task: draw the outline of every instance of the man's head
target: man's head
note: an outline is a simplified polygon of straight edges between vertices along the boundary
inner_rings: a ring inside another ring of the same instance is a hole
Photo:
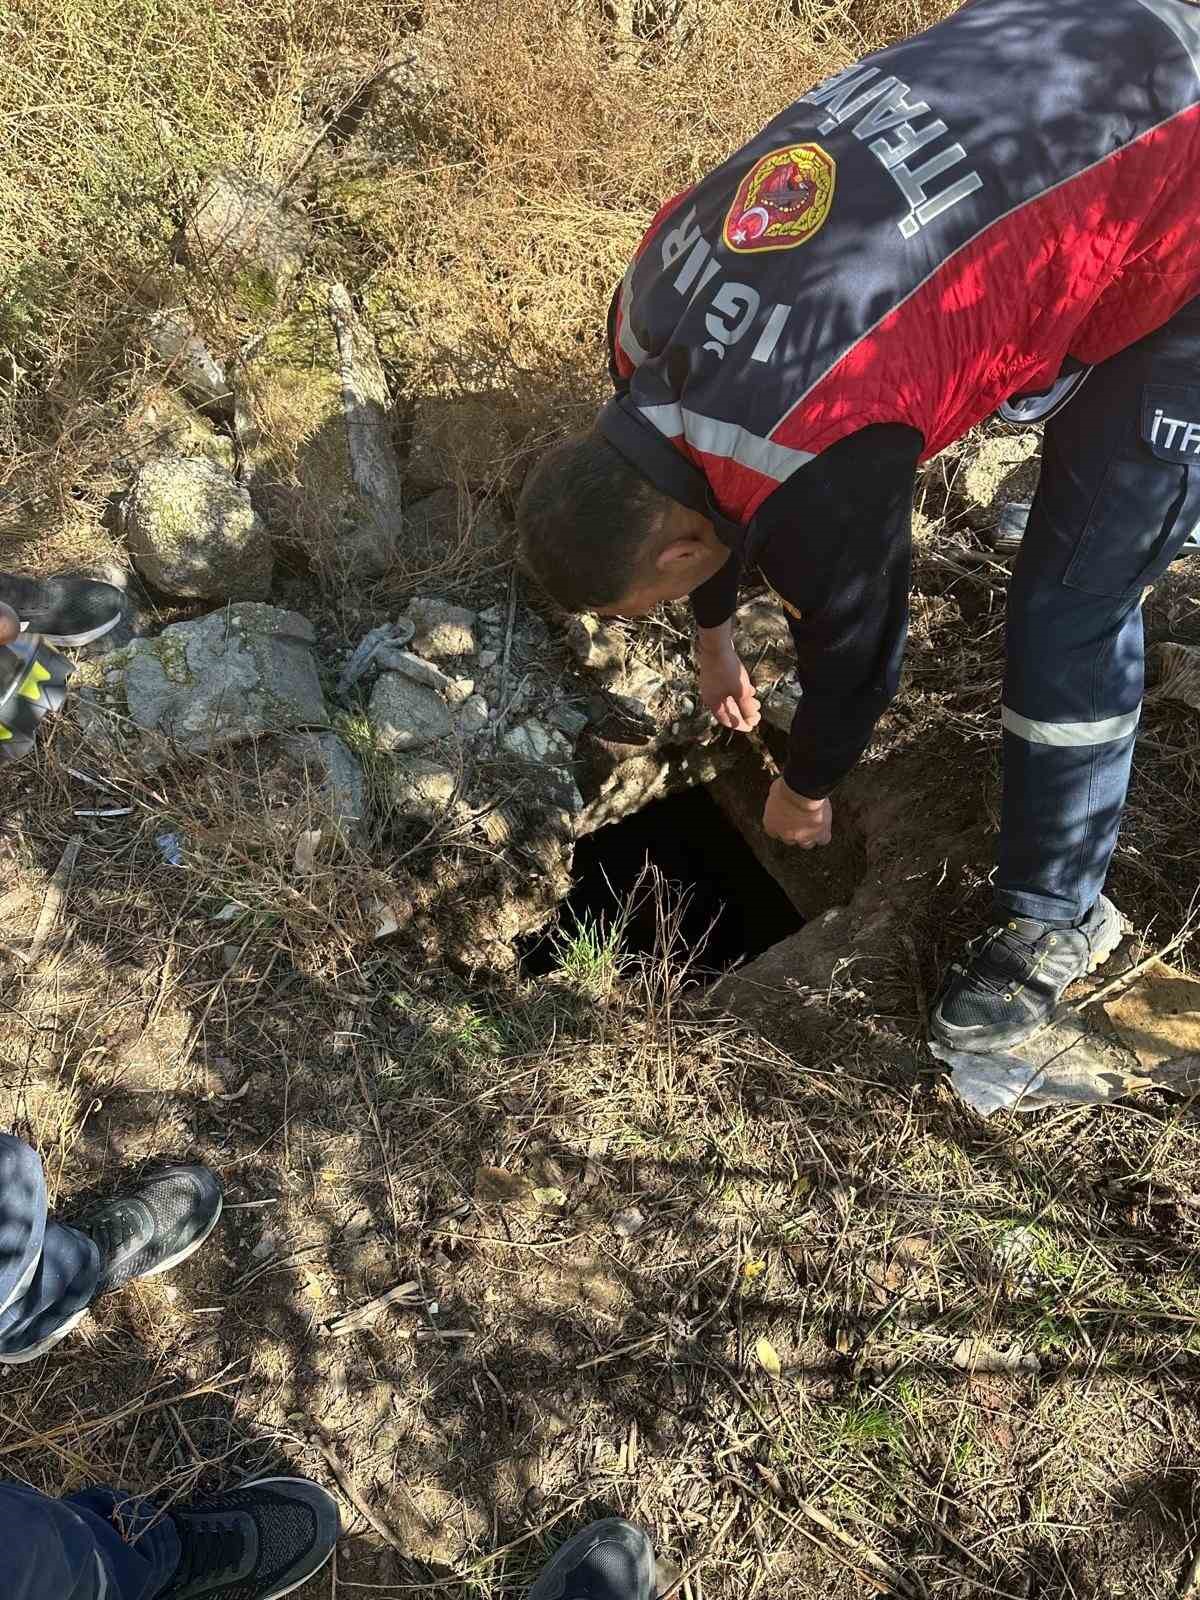
[[[644,615],[663,601],[683,598],[722,567],[730,554],[716,535],[709,520],[657,491],[595,430],[571,436],[548,452],[532,469],[524,485],[517,516],[522,560],[531,574],[561,606],[571,611],[594,610],[606,615]]]

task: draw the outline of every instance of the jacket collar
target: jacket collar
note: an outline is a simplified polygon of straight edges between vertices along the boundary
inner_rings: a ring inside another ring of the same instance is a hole
[[[738,553],[744,549],[746,528],[724,515],[717,506],[703,473],[659,431],[641,419],[632,400],[626,394],[609,399],[601,411],[597,426],[609,444],[662,494],[709,518],[720,541]]]

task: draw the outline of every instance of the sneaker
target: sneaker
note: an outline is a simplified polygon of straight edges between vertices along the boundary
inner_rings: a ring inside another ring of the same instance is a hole
[[[561,1547],[533,1585],[527,1600],[654,1600],[656,1569],[652,1544],[647,1534],[622,1519],[607,1519],[587,1527]]]
[[[0,1366],[20,1365],[35,1361],[66,1337],[80,1322],[98,1296],[139,1277],[148,1277],[167,1271],[197,1251],[215,1227],[222,1210],[222,1190],[215,1175],[201,1166],[178,1166],[157,1171],[134,1193],[104,1202],[68,1224],[97,1244],[101,1258],[101,1275],[88,1303],[62,1321],[43,1337],[13,1353],[0,1354]]]
[[[95,1295],[118,1289],[133,1279],[153,1276],[169,1270],[194,1253],[210,1235],[222,1212],[222,1189],[214,1173],[201,1166],[175,1166],[153,1173],[136,1192],[101,1203],[72,1225],[96,1242],[101,1254],[101,1275]]]
[[[276,1600],[307,1583],[330,1559],[340,1533],[339,1511],[335,1499],[317,1484],[303,1478],[277,1477],[253,1481],[222,1495],[173,1509],[170,1514],[180,1541],[180,1560],[173,1576],[159,1593],[158,1600]]]
[[[40,635],[49,643],[74,648],[83,646],[102,637],[116,627],[125,614],[125,596],[113,585],[80,577],[66,577],[43,580],[0,573],[0,600],[16,611],[23,632]]]
[[[1122,939],[1121,917],[1115,906],[1102,895],[1093,908],[1072,927],[1055,927],[1031,918],[1016,917],[967,945],[967,960],[951,967],[937,999],[930,1023],[934,1041],[960,1051],[984,1053],[1003,1050],[1024,1040],[1048,1021],[1067,987],[1106,961]]]

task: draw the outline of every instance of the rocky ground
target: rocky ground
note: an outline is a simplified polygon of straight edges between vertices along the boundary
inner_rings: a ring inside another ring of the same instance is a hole
[[[1038,434],[986,428],[928,468],[918,497],[912,639],[904,687],[868,759],[839,795],[836,844],[800,858],[765,838],[757,819],[796,697],[782,616],[751,583],[737,628],[767,711],[761,742],[721,735],[697,703],[685,609],[633,626],[555,614],[512,565],[512,506],[529,459],[594,385],[603,300],[628,240],[601,216],[567,273],[562,178],[472,246],[488,270],[469,282],[453,229],[512,180],[530,125],[488,95],[470,38],[449,54],[433,19],[382,63],[339,47],[307,66],[258,163],[206,162],[152,248],[138,238],[139,287],[121,349],[75,412],[64,364],[20,425],[61,430],[14,468],[12,502],[29,512],[78,427],[50,537],[12,533],[6,548],[24,566],[87,565],[125,587],[127,624],[79,663],[72,709],[4,779],[0,1056],[2,1118],[40,1148],[61,1202],[157,1154],[208,1160],[227,1183],[227,1225],[186,1270],[114,1298],[46,1362],[0,1380],[0,1469],[57,1492],[99,1474],[172,1498],[280,1465],[316,1474],[342,1496],[348,1533],[325,1593],[512,1595],[583,1518],[617,1510],[652,1527],[667,1588],[686,1595],[1155,1596],[1187,1586],[1199,1544],[1195,1399],[1200,1319],[1193,930],[1200,575],[1183,562],[1148,605],[1157,674],[1113,890],[1131,922],[1118,992],[1078,994],[1038,1111],[975,1113],[922,1045],[928,1002],[945,962],[985,915],[995,819],[1003,600],[1018,505],[1037,484]],[[702,786],[785,891],[803,928],[723,977],[687,932],[679,885],[644,883],[656,937],[635,953],[611,929],[559,918],[581,840],[687,787]],[[485,59],[526,59],[550,128],[570,82],[579,108],[628,102],[627,70],[704,83],[717,8],[621,14],[609,53],[593,65],[504,10]],[[422,271],[385,253],[382,217],[440,229]],[[557,298],[567,276],[586,285],[588,344]],[[796,26],[795,68],[832,48],[812,19]],[[641,147],[621,111],[622,196]],[[539,931],[557,942],[535,978],[520,963]],[[573,353],[521,343],[543,316]]]

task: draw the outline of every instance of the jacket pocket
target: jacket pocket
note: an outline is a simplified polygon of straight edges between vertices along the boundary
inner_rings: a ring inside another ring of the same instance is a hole
[[[1158,578],[1200,520],[1200,385],[1151,384],[1143,386],[1140,413],[1134,441],[1116,454],[1110,462],[1085,527],[1063,579],[1066,586],[1100,597],[1125,598]]]

